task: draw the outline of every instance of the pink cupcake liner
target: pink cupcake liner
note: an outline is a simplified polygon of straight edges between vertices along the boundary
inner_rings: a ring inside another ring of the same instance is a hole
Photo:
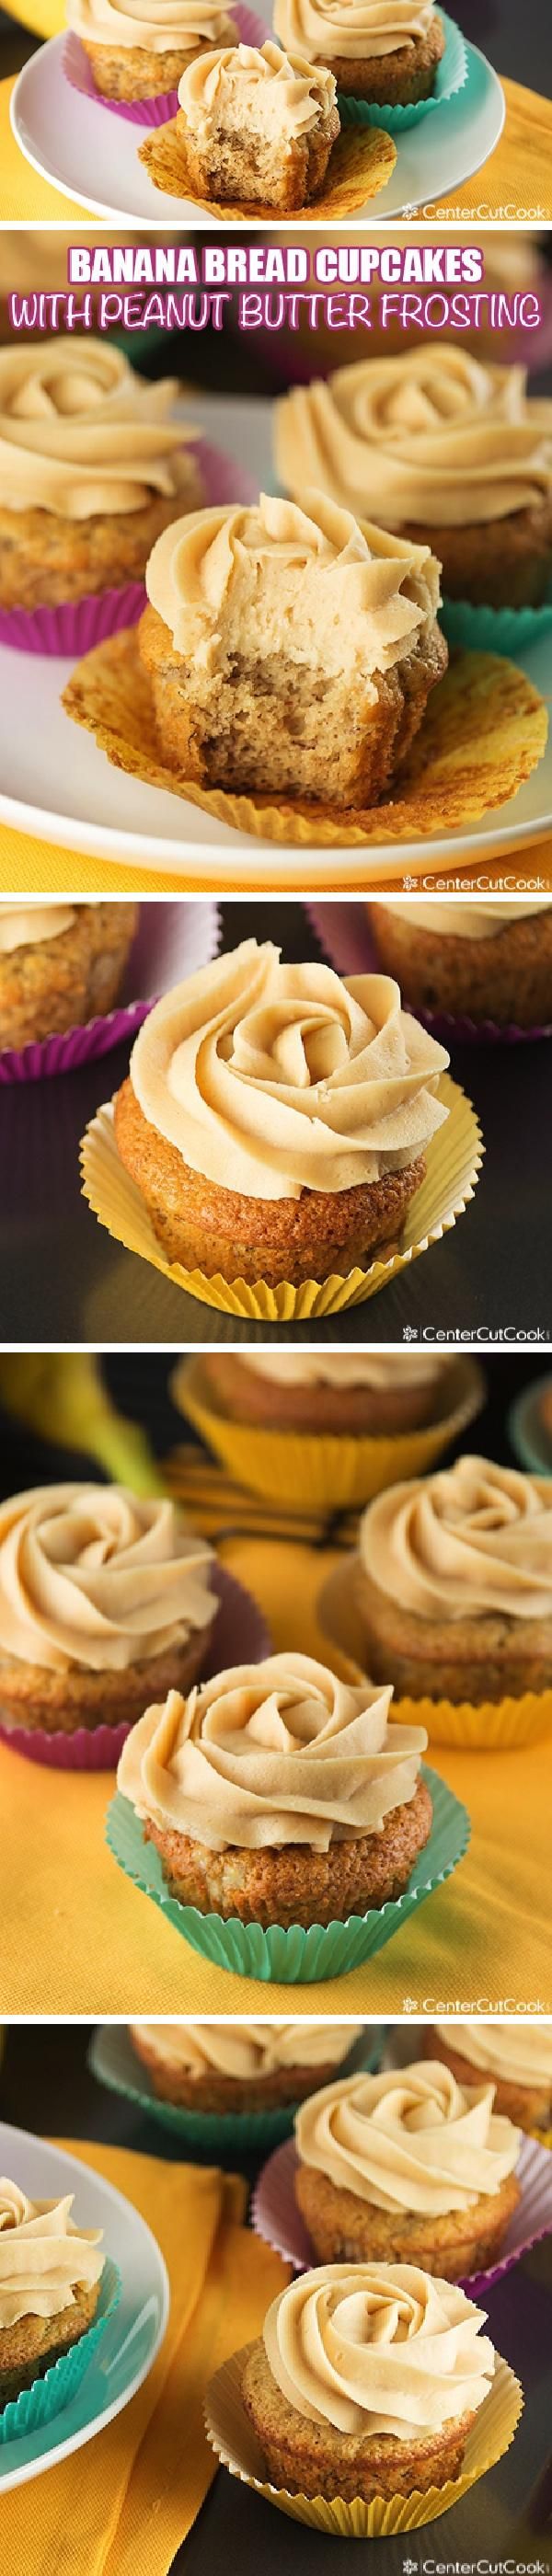
[[[66,78],[73,89],[94,103],[131,123],[148,128],[159,126],[177,115],[179,103],[177,90],[156,94],[140,101],[130,102],[113,100],[105,97],[96,85],[90,60],[78,37],[71,32],[66,38],[62,58],[62,67]],[[229,10],[239,28],[240,40],[249,45],[259,47],[266,42],[270,32],[265,21],[245,6],[233,6],[233,0],[228,0]]]
[[[115,1770],[129,1733],[131,1725],[124,1723],[116,1726],[101,1725],[91,1729],[83,1727],[68,1736],[61,1731],[54,1733],[0,1725],[0,1741],[34,1763],[57,1770],[98,1771]],[[214,1586],[220,1597],[220,1604],[202,1678],[208,1679],[221,1670],[244,1661],[259,1662],[272,1653],[272,1640],[262,1613],[254,1597],[218,1562],[213,1573]]]
[[[141,983],[144,998],[133,998],[89,1022],[39,1041],[31,1041],[21,1049],[5,1049],[0,1052],[0,1085],[41,1079],[73,1071],[86,1062],[102,1056],[123,1041],[130,1043],[158,996],[173,983],[207,963],[216,955],[220,936],[220,919],[217,907],[209,898],[185,907],[179,902],[143,904],[141,918],[128,962],[125,984]]]
[[[506,2273],[539,2241],[552,2231],[552,2158],[548,2150],[525,2136],[515,2172],[521,2188],[521,2198],[506,2235],[500,2260],[488,2270],[464,2277],[462,2284],[468,2295],[476,2299]],[[316,2259],[310,2238],[295,2201],[293,2178],[298,2162],[294,2140],[288,2140],[271,2155],[260,2174],[252,2200],[251,2219],[254,2230],[299,2272],[310,2267]]]
[[[362,904],[316,903],[307,902],[305,907],[313,927],[332,964],[344,976],[381,970]],[[468,1016],[428,1010],[415,1005],[416,1017],[435,1038],[446,1044],[514,1044],[532,1042],[552,1036],[552,1023],[522,1028],[513,1023],[503,1027],[489,1019],[477,1023]],[[402,998],[408,1009],[408,996],[406,992]]]
[[[137,623],[147,602],[144,582],[131,582],[120,589],[114,588],[54,607],[42,606],[30,611],[16,606],[10,610],[0,609],[0,642],[9,648],[48,657],[79,658],[111,635]],[[256,498],[256,482],[212,442],[200,436],[185,444],[192,449],[201,475],[207,501],[210,505],[249,501]]]

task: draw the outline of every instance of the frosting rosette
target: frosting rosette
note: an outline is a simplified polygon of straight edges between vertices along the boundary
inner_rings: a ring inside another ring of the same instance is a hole
[[[131,2032],[137,2031],[164,2062],[179,2070],[184,2068],[199,2076],[206,2070],[247,2084],[282,2069],[339,2061],[347,2055],[362,2028],[361,2024],[329,2024],[250,2020],[243,2023],[182,2022],[174,2024],[131,2025]]]
[[[420,1618],[458,1620],[497,1615],[540,1621],[552,1614],[552,1496],[549,1482],[476,1456],[464,1455],[450,1469],[389,1488],[369,1505],[360,1528],[360,1559],[371,1581],[402,1609]]]
[[[491,2341],[479,2334],[486,2317],[458,2288],[411,2265],[362,2263],[349,2267],[333,2265],[316,2268],[292,2283],[275,2299],[265,2319],[264,2342],[271,2373],[283,2395],[301,2416],[330,2425],[345,2434],[388,2435],[397,2440],[426,2436],[476,2410],[486,2397],[494,2374],[495,2358]]]
[[[202,54],[184,71],[177,94],[189,128],[200,136],[237,115],[246,123],[252,115],[268,138],[284,139],[309,131],[335,103],[335,83],[330,72],[308,65],[303,57],[289,55],[269,40],[260,49],[242,43],[229,49]]]
[[[234,1845],[251,1850],[301,1843],[323,1852],[335,1841],[355,1839],[381,1830],[388,1812],[414,1798],[427,1737],[424,1728],[388,1724],[392,1689],[344,1685],[325,1667],[304,1655],[278,1654],[255,1666],[237,1667],[216,1676],[184,1698],[172,1690],[163,1706],[151,1706],[129,1734],[119,1763],[118,1786],[140,1818],[184,1834],[216,1851]]]
[[[478,941],[492,939],[517,922],[550,911],[550,899],[546,895],[533,898],[479,899],[471,905],[466,897],[461,902],[432,900],[411,902],[393,901],[393,913],[413,927],[442,938],[453,937]]]
[[[0,505],[11,511],[45,509],[63,519],[78,521],[99,514],[126,513],[143,507],[152,495],[177,495],[183,478],[182,451],[191,434],[181,423],[167,417],[178,389],[176,380],[165,378],[151,385],[138,376],[119,351],[99,341],[84,344],[52,339],[0,350]]]
[[[305,489],[315,484],[337,504],[392,529],[485,524],[538,505],[552,489],[552,401],[526,397],[527,372],[519,366],[485,364],[457,346],[425,346],[394,357],[370,358],[287,392],[277,409],[276,456],[279,479],[300,500]]]
[[[239,1349],[240,1364],[255,1374],[285,1386],[328,1385],[336,1389],[360,1387],[384,1393],[432,1383],[446,1373],[449,1361],[445,1355],[425,1351],[392,1353],[365,1351],[332,1353],[325,1350],[296,1352],[264,1350],[259,1353]]]
[[[363,975],[344,981],[326,964],[284,965],[276,947],[250,940],[176,987],[153,1007],[134,1044],[131,1060],[132,1087],[146,1120],[180,1152],[185,1163],[219,1186],[262,1199],[299,1198],[303,1188],[331,1193],[378,1179],[382,1173],[407,1167],[425,1148],[448,1114],[434,1094],[449,1055],[401,1007],[399,986],[387,975]]]
[[[383,58],[426,37],[434,19],[434,0],[276,0],[274,15],[275,31],[284,44],[289,44],[309,55],[358,61]]]
[[[482,2196],[492,2197],[515,2168],[522,2139],[509,2120],[493,2113],[494,2087],[488,2083],[464,2090],[442,2062],[427,2060],[374,2076],[361,2072],[324,2087],[296,2114],[295,2131],[300,2161],[324,2174],[338,2189],[349,2191],[362,2201],[394,2215],[398,2210],[433,2218],[471,2209]]]
[[[177,52],[193,54],[199,47],[236,40],[238,31],[230,12],[213,4],[213,0],[124,0],[124,5],[119,5],[119,0],[67,0],[67,22],[88,46],[96,45],[117,49],[145,49],[149,53]]]
[[[176,652],[209,672],[230,666],[236,653],[263,660],[284,646],[287,658],[342,675],[344,664],[364,676],[391,668],[411,651],[422,630],[432,628],[439,604],[439,568],[428,547],[397,538],[376,525],[359,525],[349,508],[339,508],[322,488],[303,491],[301,508],[293,501],[261,493],[257,505],[226,505],[190,512],[163,531],[153,547],[146,570],[148,598],[171,635]]]
[[[75,908],[71,905],[53,902],[26,903],[20,899],[0,903],[0,956],[12,954],[23,946],[34,945],[62,935],[71,927],[75,919]]]
[[[138,1498],[121,1486],[66,1483],[29,1490],[0,1506],[0,1665],[14,1661],[62,1672],[74,1665],[92,1671],[123,1670],[181,1644],[212,1620],[217,1601],[209,1579],[214,1560],[211,1547],[189,1531],[170,1500]]]
[[[453,2025],[452,2016],[450,2023],[438,2021],[435,2026],[438,2036],[445,2046],[455,2048],[478,2071],[484,2075],[524,2085],[548,2087],[552,2079],[552,2023],[541,2020],[505,2022],[466,2019]]]
[[[11,2328],[28,2315],[49,2319],[75,2304],[74,2290],[91,2289],[100,2278],[104,2259],[100,2250],[102,2230],[85,2231],[75,2227],[71,2219],[73,2194],[56,2201],[32,2201],[8,2178],[0,2178],[0,2330]]]

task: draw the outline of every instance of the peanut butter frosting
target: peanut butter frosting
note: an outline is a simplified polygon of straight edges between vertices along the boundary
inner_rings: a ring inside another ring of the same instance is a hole
[[[330,71],[306,64],[305,57],[287,55],[278,45],[268,40],[260,49],[241,43],[236,47],[200,56],[184,71],[177,95],[188,126],[200,140],[209,138],[214,128],[254,123],[256,129],[261,128],[265,138],[283,144],[319,125],[321,115],[328,114],[336,100],[335,82]]]
[[[495,2195],[516,2165],[522,2136],[507,2118],[493,2115],[494,2087],[488,2083],[464,2091],[441,2062],[428,2060],[382,2074],[357,2073],[325,2086],[296,2114],[295,2131],[300,2161],[324,2174],[338,2189],[345,2189],[362,2201],[392,2214],[402,2211],[430,2217],[471,2210],[481,2197]]]
[[[226,505],[188,513],[165,529],[156,541],[145,572],[149,600],[171,635],[176,652],[208,672],[229,667],[236,653],[263,660],[285,650],[286,659],[341,675],[345,667],[366,680],[375,672],[387,670],[411,652],[422,630],[432,627],[439,604],[439,568],[428,548],[394,537],[374,526],[359,526],[349,510],[340,509],[320,491],[308,491],[301,509],[295,502],[262,494],[256,506]]]
[[[427,2437],[482,2405],[494,2375],[495,2357],[491,2341],[479,2335],[486,2318],[461,2289],[408,2264],[323,2265],[294,2280],[272,2303],[264,2323],[264,2342],[271,2373],[283,2395],[299,2414],[316,2423],[329,2423],[344,2434],[387,2435],[400,2441]]]
[[[192,434],[181,422],[167,417],[179,388],[176,380],[165,378],[152,385],[139,377],[120,352],[98,339],[76,344],[59,338],[0,350],[0,506],[13,511],[44,509],[61,518],[76,521],[98,514],[126,513],[144,507],[152,493],[178,496],[186,471],[183,454]]]
[[[239,1363],[257,1375],[283,1385],[328,1385],[339,1388],[360,1386],[378,1392],[399,1392],[402,1387],[430,1384],[444,1376],[450,1364],[450,1355],[419,1350],[391,1352],[364,1351],[332,1353],[325,1350],[292,1352],[265,1350],[252,1352],[239,1348]]]
[[[86,1670],[123,1670],[179,1644],[212,1621],[217,1599],[209,1580],[214,1562],[211,1546],[190,1532],[170,1500],[138,1498],[120,1486],[67,1483],[26,1491],[0,1506],[0,1665],[16,1661],[62,1672],[74,1664]]]
[[[118,1785],[140,1816],[219,1851],[233,1845],[252,1850],[300,1842],[323,1852],[331,1843],[380,1831],[388,1812],[413,1798],[418,1782],[420,1759],[428,1741],[424,1729],[388,1724],[392,1689],[345,1685],[314,1659],[290,1652],[221,1673],[184,1698],[171,1690],[164,1705],[150,1707],[128,1736],[119,1764]]]
[[[385,57],[426,37],[434,20],[434,0],[276,0],[274,15],[275,30],[282,43],[292,45],[309,56],[363,61]]]
[[[102,2241],[102,2230],[84,2231],[72,2224],[73,2193],[56,2201],[33,2201],[9,2179],[0,2178],[0,2330],[7,2330],[29,2315],[49,2319],[75,2304],[74,2290],[90,2290],[99,2279],[103,2268],[104,2257],[98,2250]]]
[[[468,1454],[434,1476],[398,1484],[377,1496],[364,1513],[360,1531],[360,1558],[371,1580],[403,1610],[421,1618],[463,1620],[497,1614],[515,1619],[541,1620],[552,1615],[552,1491],[549,1482]]]
[[[131,2023],[131,2033],[141,2033],[160,2060],[177,2070],[186,2069],[200,2077],[207,2070],[247,2084],[283,2069],[339,2062],[347,2056],[362,2028],[360,2023],[321,2023],[249,2020],[241,2023],[186,2022],[137,2025]]]
[[[491,939],[516,922],[549,911],[551,906],[547,895],[534,898],[479,899],[472,904],[464,897],[461,901],[432,899],[412,902],[394,901],[393,912],[410,926],[426,931],[440,938],[453,936],[472,940]]]
[[[314,484],[337,504],[361,515],[369,508],[371,519],[386,528],[401,529],[413,524],[434,527],[489,523],[540,503],[552,490],[552,401],[526,397],[527,372],[519,366],[484,364],[464,349],[439,342],[392,357],[370,358],[338,370],[327,379],[292,389],[276,408],[276,456],[279,479],[300,501],[306,488]]]
[[[192,976],[156,1003],[138,1035],[131,1056],[131,1083],[146,1120],[182,1154],[184,1162],[217,1186],[266,1201],[300,1197],[303,1187],[332,1193],[378,1179],[381,1173],[406,1166],[423,1151],[448,1114],[434,1093],[449,1056],[401,1007],[399,987],[390,977],[370,974],[344,980],[324,964],[284,965],[276,946],[248,941]]]
[[[458,2022],[451,2016],[450,2021],[436,2022],[436,2031],[443,2044],[460,2052],[477,2071],[481,2070],[483,2075],[524,2085],[548,2087],[552,2079],[552,2022],[544,2020],[505,2022],[466,2019]]]
[[[73,925],[75,918],[75,906],[60,903],[27,903],[20,900],[0,902],[0,955],[8,955],[24,946],[39,944],[62,935]]]
[[[230,12],[213,4],[213,0],[131,0],[124,0],[124,6],[119,6],[119,0],[67,0],[67,22],[88,46],[99,45],[116,49],[137,48],[160,54],[166,51],[194,54],[200,46],[237,41],[239,32]]]

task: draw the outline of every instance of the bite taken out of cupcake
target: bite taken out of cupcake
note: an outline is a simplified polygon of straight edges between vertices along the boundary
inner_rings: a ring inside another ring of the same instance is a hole
[[[176,2106],[206,2114],[253,2114],[297,2104],[331,2080],[337,2067],[347,2060],[362,2031],[361,2023],[260,2020],[247,2021],[139,2022],[129,2026],[133,2047],[147,2070],[156,2096]]]
[[[153,1690],[188,1689],[204,1666],[219,1604],[213,1583],[214,1551],[190,1531],[174,1504],[167,1499],[138,1497],[116,1485],[65,1483],[27,1491],[0,1505],[0,1723],[4,1732],[19,1728],[72,1735],[79,1729],[133,1723]]]
[[[478,1705],[545,1691],[552,1680],[552,1490],[549,1481],[466,1454],[447,1469],[391,1487],[369,1504],[362,1520],[353,1576],[355,1608],[363,1635],[366,1666],[374,1680],[390,1677],[397,1695]]]
[[[0,1048],[19,1048],[69,1030],[111,1010],[119,994],[138,919],[138,905],[123,901],[96,902],[30,901],[21,898],[0,902]]]
[[[490,2084],[494,2086],[494,2109],[527,2131],[552,2129],[552,2021],[539,2017],[532,2020],[455,2018],[449,2022],[438,2021],[424,2034],[424,2044],[432,2057],[437,2057],[461,2085]]]
[[[0,609],[56,607],[142,580],[150,550],[168,522],[197,507],[202,487],[188,430],[174,415],[177,380],[145,381],[107,340],[40,339],[0,350]]]
[[[203,57],[213,46],[236,45],[240,31],[231,10],[216,4],[216,0],[126,0],[120,9],[116,0],[67,0],[67,24],[83,45],[98,91],[106,98],[128,104],[174,92],[190,64]]]
[[[204,200],[274,208],[281,213],[299,211],[320,193],[326,177],[332,147],[341,130],[333,74],[288,52],[269,40],[259,47],[242,44],[215,50],[194,61],[179,84],[179,109],[174,128],[175,172],[178,153],[183,152],[182,193],[186,194],[186,182]]]
[[[374,901],[367,908],[380,966],[397,977],[406,999],[414,1008],[468,1017],[477,1025],[489,1021],[499,1027],[539,1028],[552,1022],[552,900],[545,895],[463,898]]]
[[[372,104],[394,107],[410,106],[428,98],[433,94],[436,73],[445,49],[445,30],[434,0],[275,0],[274,26],[281,43],[303,52],[312,61],[328,65],[334,73],[338,90]]]
[[[475,2075],[461,2084],[437,2056],[377,2074],[359,2072],[338,2078],[317,2093],[297,2113],[295,2128],[298,2162],[294,2176],[295,2195],[317,2262],[376,2261],[413,2263],[443,2279],[455,2281],[487,2269],[497,2260],[521,2192],[515,2173],[522,2139],[509,2118],[497,2113],[493,2083]]]
[[[0,2409],[39,2379],[85,2334],[93,2321],[99,2297],[104,2261],[101,2230],[83,2230],[72,2216],[73,2194],[55,2200],[30,2198],[14,2180],[0,2178]]]

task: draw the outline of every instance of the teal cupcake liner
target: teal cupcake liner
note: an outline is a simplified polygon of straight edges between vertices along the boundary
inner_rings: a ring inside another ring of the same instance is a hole
[[[0,2415],[0,2444],[26,2437],[52,2421],[74,2398],[110,2320],[115,2313],[121,2296],[122,2285],[121,2276],[114,2262],[107,2257],[102,2274],[98,2305],[93,2323],[75,2344],[15,2399],[9,2401]]]
[[[375,126],[398,138],[430,113],[447,105],[465,85],[470,71],[469,49],[458,26],[441,9],[440,14],[445,31],[446,41],[444,53],[438,68],[431,96],[412,105],[400,106],[371,104],[359,98],[338,92],[338,105],[342,127],[357,124]]]
[[[140,1823],[130,1803],[117,1791],[107,1812],[106,1837],[110,1852],[129,1879],[161,1909],[166,1919],[200,1954],[215,1965],[262,1982],[289,1984],[318,1982],[344,1974],[378,1953],[436,1886],[445,1880],[465,1854],[471,1833],[468,1814],[437,1774],[424,1766],[422,1772],[432,1796],[434,1810],[431,1837],[417,1861],[404,1895],[366,1914],[325,1926],[293,1927],[246,1925],[234,1918],[225,1920],[214,1913],[205,1915],[169,1896],[156,1846],[143,1840]]]
[[[548,1372],[525,1387],[511,1406],[507,1419],[508,1436],[514,1453],[524,1469],[541,1477],[552,1476],[552,1441],[542,1417],[542,1400],[544,1395],[552,1392],[552,1374]]]
[[[468,648],[506,656],[515,655],[552,633],[552,593],[540,607],[497,608],[444,598],[439,613],[439,623],[450,646]]]
[[[114,2024],[98,2028],[91,2045],[88,2061],[92,2072],[99,2081],[137,2105],[143,2115],[154,2118],[163,2127],[198,2153],[212,2154],[217,2163],[231,2155],[260,2154],[291,2137],[298,2102],[264,2112],[236,2112],[209,2114],[173,2105],[160,2099],[148,2085],[147,2072],[136,2058],[127,2031]],[[384,2035],[379,2031],[372,2047],[348,2052],[336,2072],[347,2071],[354,2053],[355,2063],[372,2073],[379,2065]]]

